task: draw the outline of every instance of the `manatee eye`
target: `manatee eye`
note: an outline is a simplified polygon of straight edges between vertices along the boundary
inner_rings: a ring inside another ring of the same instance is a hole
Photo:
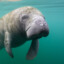
[[[21,23],[25,23],[27,20],[28,22],[29,16],[28,14],[23,14],[21,15],[20,16],[20,21]]]
[[[21,23],[25,23],[27,20],[28,22],[29,16],[28,14],[23,14],[21,15],[20,16],[20,21]]]
[[[22,19],[23,21],[28,19],[30,17],[26,14],[24,14],[23,16],[22,14]]]
[[[23,17],[22,15],[22,19],[27,19],[28,17],[28,15],[24,15]]]

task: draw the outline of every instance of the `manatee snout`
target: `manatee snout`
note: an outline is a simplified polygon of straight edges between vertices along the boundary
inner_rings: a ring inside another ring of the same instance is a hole
[[[49,30],[48,25],[43,16],[39,16],[35,15],[33,19],[33,21],[30,27],[27,31],[27,37],[30,38],[39,38],[48,36],[49,32]]]

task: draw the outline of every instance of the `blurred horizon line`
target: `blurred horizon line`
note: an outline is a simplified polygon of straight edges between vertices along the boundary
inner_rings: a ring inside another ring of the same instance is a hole
[[[23,1],[21,0],[0,0],[1,2],[4,1],[14,1],[12,2],[19,1]]]

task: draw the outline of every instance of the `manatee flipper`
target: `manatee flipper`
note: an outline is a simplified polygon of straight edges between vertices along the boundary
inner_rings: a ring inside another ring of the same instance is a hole
[[[26,59],[30,60],[34,58],[37,54],[39,46],[39,42],[38,39],[34,39],[36,40],[32,40],[32,43],[30,48],[26,57]]]
[[[11,42],[10,37],[10,36],[9,32],[5,32],[5,38],[4,45],[6,50],[9,55],[13,58],[13,56],[10,43]]]

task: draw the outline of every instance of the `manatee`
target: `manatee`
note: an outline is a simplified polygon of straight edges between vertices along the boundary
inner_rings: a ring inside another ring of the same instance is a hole
[[[5,49],[9,55],[13,58],[14,57],[12,52],[12,48],[15,48],[21,45],[22,45],[27,41],[32,40],[32,42],[29,50],[27,54],[26,59],[29,59],[30,60],[35,58],[37,54],[39,46],[39,42],[38,39],[40,39],[40,38],[48,36],[49,32],[49,28],[44,16],[43,15],[39,10],[33,7],[29,6],[24,6],[26,7],[21,7],[3,16],[0,20],[0,49],[5,48]]]

